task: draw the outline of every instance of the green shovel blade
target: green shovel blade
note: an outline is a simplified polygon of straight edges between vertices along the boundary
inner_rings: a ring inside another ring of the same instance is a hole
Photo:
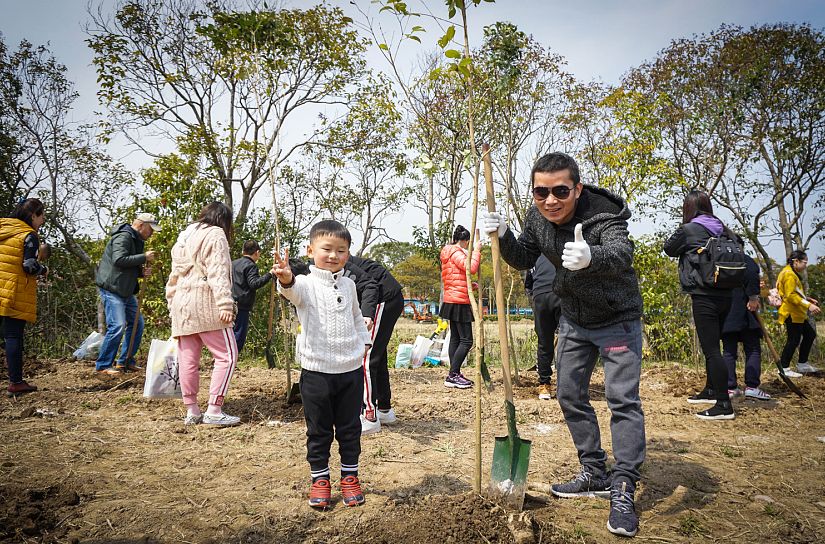
[[[508,507],[520,511],[523,505],[524,497],[527,485],[527,477],[531,447],[531,441],[522,439],[518,436],[515,423],[515,408],[511,402],[505,401],[508,423],[508,435],[503,437],[496,437],[494,447],[490,486],[491,494],[495,497],[499,497]]]

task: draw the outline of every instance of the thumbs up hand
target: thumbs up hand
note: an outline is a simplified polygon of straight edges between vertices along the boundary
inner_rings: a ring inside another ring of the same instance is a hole
[[[586,268],[591,264],[591,253],[590,248],[583,238],[582,231],[582,224],[580,223],[575,226],[574,233],[574,242],[566,242],[562,257],[562,265],[569,270],[574,271]]]

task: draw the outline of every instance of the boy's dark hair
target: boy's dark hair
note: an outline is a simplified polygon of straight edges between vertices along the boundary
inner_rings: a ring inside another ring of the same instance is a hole
[[[452,242],[457,243],[458,241],[469,240],[471,239],[470,231],[461,225],[457,225],[454,231],[452,238]]]
[[[531,172],[531,187],[534,186],[534,177],[536,173],[551,173],[564,170],[568,170],[571,178],[575,185],[580,183],[580,176],[578,164],[572,157],[564,153],[558,152],[553,152],[540,157],[536,162]]]
[[[248,240],[244,242],[242,250],[243,255],[252,255],[261,249],[257,241],[252,240]]]
[[[205,206],[201,211],[196,221],[211,226],[217,226],[223,229],[226,235],[227,241],[231,243],[233,230],[232,210],[226,204],[215,201]]]
[[[19,203],[12,212],[9,218],[19,219],[32,227],[32,220],[33,216],[43,214],[45,209],[44,205],[38,198],[28,198]]]
[[[309,238],[310,244],[317,238],[323,236],[328,236],[345,240],[350,246],[352,242],[351,235],[347,228],[342,224],[334,220],[323,220],[313,225],[310,231]]]
[[[792,265],[794,260],[807,260],[807,255],[804,251],[800,250],[793,250],[789,255],[787,259],[787,264]]]

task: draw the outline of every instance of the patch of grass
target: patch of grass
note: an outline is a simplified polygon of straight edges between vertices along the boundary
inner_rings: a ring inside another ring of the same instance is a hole
[[[738,458],[743,456],[743,452],[731,446],[724,445],[720,447],[721,453],[727,457],[732,458]]]
[[[706,531],[702,526],[700,520],[696,516],[691,513],[689,513],[679,518],[679,523],[678,532],[685,536],[692,536],[703,535]]]
[[[128,405],[133,403],[135,399],[132,395],[126,395],[121,397],[120,397],[116,400],[116,404],[121,406]]]
[[[382,445],[379,445],[378,449],[376,451],[373,455],[374,458],[379,459],[387,457],[387,452]]]
[[[585,541],[591,534],[582,526],[578,524],[575,524],[572,531],[572,535],[574,539]]]
[[[781,511],[773,504],[769,503],[765,504],[763,509],[766,514],[772,517],[776,517],[780,515]]]
[[[444,453],[452,459],[465,452],[466,448],[456,446],[454,442],[450,441],[446,441],[433,448],[434,451],[438,451]]]
[[[685,454],[689,452],[689,448],[685,447],[681,447],[679,448],[678,448],[674,451],[678,454]]]

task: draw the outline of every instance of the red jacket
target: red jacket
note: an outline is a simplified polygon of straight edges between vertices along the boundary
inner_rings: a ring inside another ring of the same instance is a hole
[[[441,272],[444,292],[443,303],[470,304],[467,288],[465,269],[467,251],[458,245],[447,245],[441,250],[440,257],[442,267]],[[471,264],[471,274],[477,273],[480,261],[480,252],[477,250],[473,252]]]

